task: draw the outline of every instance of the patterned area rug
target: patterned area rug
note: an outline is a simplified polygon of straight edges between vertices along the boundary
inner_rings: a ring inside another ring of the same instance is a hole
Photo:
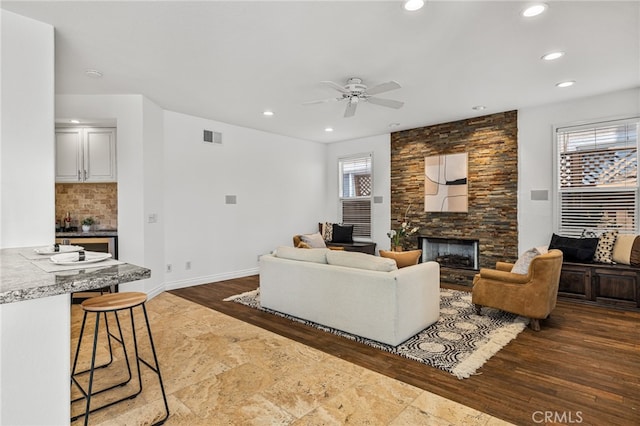
[[[441,288],[440,318],[437,322],[396,347],[368,339],[268,309],[260,307],[259,289],[224,299],[226,301],[232,301],[304,324],[392,353],[447,371],[460,379],[471,376],[492,356],[517,336],[528,325],[528,319],[491,308],[483,308],[481,316],[476,315],[471,300],[471,293]]]

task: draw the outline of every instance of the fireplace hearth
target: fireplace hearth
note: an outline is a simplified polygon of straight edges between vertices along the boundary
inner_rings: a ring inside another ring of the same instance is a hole
[[[418,236],[418,244],[422,251],[421,262],[431,261],[435,261],[445,268],[475,270],[479,269],[479,240],[451,238],[441,238],[425,236]]]

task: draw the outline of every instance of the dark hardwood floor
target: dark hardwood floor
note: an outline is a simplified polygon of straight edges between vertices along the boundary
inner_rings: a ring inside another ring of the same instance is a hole
[[[223,298],[257,288],[259,284],[258,276],[247,277],[170,291],[176,295],[362,366],[518,425],[539,424],[640,425],[640,312],[608,309],[561,300],[549,319],[541,322],[542,331],[537,332],[527,329],[494,356],[471,378],[460,380],[445,372],[300,324],[232,302],[222,302]]]

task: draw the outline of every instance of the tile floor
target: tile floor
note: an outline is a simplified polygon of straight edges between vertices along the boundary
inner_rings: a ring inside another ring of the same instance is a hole
[[[146,302],[171,413],[167,425],[421,425],[505,425],[509,423],[412,386],[379,374],[170,294],[164,293]],[[92,414],[90,425],[149,425],[163,416],[163,405],[156,377],[143,365],[143,392],[137,397]],[[75,351],[82,317],[80,306],[72,305],[72,355]],[[115,380],[122,375],[104,369],[96,379],[96,387]],[[117,393],[122,394],[136,388],[132,383],[95,399],[99,404]],[[90,338],[83,341],[80,362],[86,366],[91,351]],[[145,341],[146,334],[141,330],[142,356],[150,360],[149,346]],[[123,367],[122,351],[116,346],[114,368]],[[125,336],[130,328],[129,315],[122,315]],[[84,407],[82,402],[72,404],[72,414],[82,412]],[[101,343],[100,355],[105,357],[106,350]],[[72,398],[80,395],[73,386]],[[71,425],[83,424],[81,418]]]

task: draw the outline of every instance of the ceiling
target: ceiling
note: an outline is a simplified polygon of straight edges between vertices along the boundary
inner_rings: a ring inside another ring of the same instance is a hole
[[[420,11],[411,13],[402,9],[400,1],[264,1],[84,2],[2,1],[2,8],[53,25],[56,30],[56,94],[141,94],[168,110],[293,137],[322,142],[334,142],[600,94],[640,86],[640,1],[547,1],[548,11],[538,17],[526,19],[519,14],[529,2],[507,1],[429,1]],[[344,101],[302,106],[303,102],[337,96],[338,92],[319,82],[328,79],[344,85],[349,77],[360,77],[370,87],[393,79],[403,87],[377,96],[404,101],[402,109],[391,109],[368,103],[359,105],[355,117],[343,118]],[[556,49],[567,53],[557,61],[542,61],[540,56]],[[85,76],[86,69],[98,69],[104,76],[98,79]],[[562,80],[576,80],[575,86],[562,89],[554,85]],[[274,111],[273,117],[263,116],[264,109]],[[475,105],[487,106],[483,111],[472,110]]]

